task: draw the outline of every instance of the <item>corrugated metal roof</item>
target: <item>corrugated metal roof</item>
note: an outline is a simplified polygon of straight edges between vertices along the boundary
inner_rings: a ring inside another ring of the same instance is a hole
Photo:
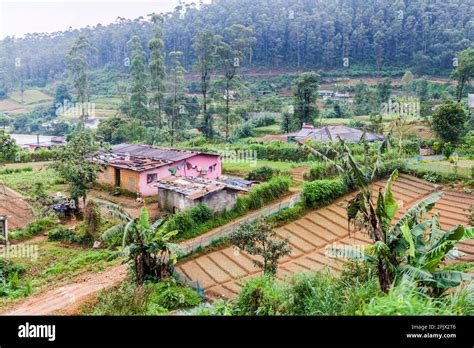
[[[296,140],[303,141],[309,140],[325,142],[328,141],[337,141],[339,137],[344,140],[350,142],[356,142],[360,141],[364,131],[362,130],[342,125],[336,126],[326,126],[321,128],[307,129],[302,128],[296,136]],[[366,132],[366,139],[371,142],[372,141],[382,141],[385,137],[370,132]]]
[[[168,190],[182,194],[188,199],[194,200],[212,193],[226,189],[237,191],[247,191],[245,188],[220,181],[198,177],[195,178],[178,176],[169,176],[150,184],[150,185],[164,190]]]
[[[94,159],[102,164],[111,166],[116,168],[127,169],[139,172],[158,168],[165,165],[173,163],[173,161],[162,160],[139,156],[125,154],[108,153],[104,154],[101,154]]]
[[[131,144],[122,143],[124,144],[120,144],[112,146],[112,152],[116,154],[126,154],[155,159],[175,162],[189,158],[202,153],[198,152],[177,149],[165,148],[157,147],[149,145]]]

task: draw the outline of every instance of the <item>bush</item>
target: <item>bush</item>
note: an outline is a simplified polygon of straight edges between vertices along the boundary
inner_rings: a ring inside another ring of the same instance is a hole
[[[39,219],[28,224],[26,228],[20,230],[16,230],[9,233],[9,239],[14,240],[19,240],[28,238],[46,231],[53,226],[55,222],[54,222],[53,218],[49,217],[44,217]]]
[[[267,220],[272,223],[276,226],[280,226],[286,224],[299,218],[303,215],[305,211],[304,207],[300,204],[299,203],[292,207],[280,210],[279,212],[275,214],[270,216]]]
[[[30,282],[26,282],[24,283],[20,282],[20,275],[24,273],[25,269],[23,265],[14,262],[8,259],[4,258],[0,258],[0,297],[7,297],[11,299],[27,296],[32,293],[32,288]]]
[[[326,205],[330,203],[337,198],[341,196],[347,192],[347,188],[343,181],[339,179],[332,180],[317,180],[309,182],[304,183],[302,193],[302,200],[305,207],[310,208],[315,208],[320,207]]]
[[[258,315],[264,316],[273,315],[283,315],[287,313],[284,304],[284,285],[271,277],[267,276],[261,276],[253,279],[246,283],[237,297],[235,307],[235,312],[240,315],[249,315],[253,316]]]
[[[372,298],[380,293],[378,282],[373,271],[362,263],[349,262],[343,267],[343,272],[340,277],[336,277],[328,271],[313,272],[307,273],[295,274],[292,278],[287,290],[287,312],[291,315],[356,315]]]
[[[256,168],[249,172],[246,178],[248,180],[265,181],[269,181],[272,177],[280,172],[279,170],[266,166],[261,166],[263,167]]]
[[[25,166],[27,167],[11,168],[6,168],[2,170],[0,170],[0,175],[2,175],[7,174],[5,175],[11,174],[25,172],[29,172],[33,171],[33,168],[30,166]]]
[[[257,209],[289,192],[291,178],[286,176],[276,176],[266,183],[260,185],[252,189],[247,197],[238,197],[235,206],[230,210],[225,210],[219,213],[214,213],[206,205],[202,204],[185,211],[179,212],[172,215],[165,225],[168,231],[178,230],[179,232],[174,241],[177,242],[197,236],[212,229],[223,225],[235,218],[244,214],[250,209]]]
[[[183,211],[173,214],[172,217],[168,220],[167,225],[167,229],[168,231],[172,231],[176,230],[180,232],[183,232],[192,229],[194,225],[194,223],[193,219],[190,214],[189,211]]]
[[[107,315],[124,316],[135,315],[141,315],[146,312],[148,305],[150,296],[152,289],[145,286],[141,286],[135,287],[131,282],[123,282],[119,287],[103,291],[97,296],[98,303],[95,309],[89,314],[102,316]]]
[[[266,204],[272,201],[281,197],[281,195],[288,193],[290,186],[291,178],[287,176],[276,176],[269,181],[265,183],[259,185],[251,190],[247,199],[247,205],[250,210],[262,208]]]
[[[289,160],[303,162],[308,160],[308,156],[309,154],[307,150],[300,146],[281,143],[279,142],[270,142],[266,144],[252,144],[245,148],[240,150],[245,150],[256,151],[258,159],[263,159],[273,161],[287,161]]]
[[[219,299],[211,304],[207,303],[201,305],[181,314],[185,315],[204,316],[230,316],[233,314],[234,310],[229,302],[221,299]]]
[[[200,204],[188,210],[191,217],[195,223],[201,223],[206,221],[212,218],[213,214],[213,210],[208,207],[208,206],[204,204]]]
[[[75,237],[73,229],[69,229],[64,226],[58,226],[58,227],[52,230],[48,233],[48,239],[52,241],[74,241]]]
[[[9,279],[13,274],[17,274],[19,275],[23,273],[24,273],[25,269],[23,265],[16,263],[9,259],[5,258],[0,258],[0,274],[2,275],[3,279]]]
[[[152,285],[151,284],[152,292],[150,296],[150,301],[161,307],[171,310],[182,308],[196,307],[204,299],[193,290],[180,284],[175,279],[169,279]]]
[[[332,164],[327,162],[319,162],[315,164],[311,166],[311,167],[308,171],[304,173],[304,179],[310,181],[324,179],[328,177],[332,176],[336,174],[336,170]]]
[[[388,294],[373,298],[370,302],[363,310],[364,315],[380,315],[384,316],[405,315],[450,315],[454,314],[446,304],[438,299],[434,299],[420,292],[415,285],[405,281],[403,281],[391,290]]]

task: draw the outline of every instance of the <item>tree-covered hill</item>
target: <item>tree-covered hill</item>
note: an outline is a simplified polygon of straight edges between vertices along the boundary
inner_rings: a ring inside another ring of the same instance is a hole
[[[241,65],[245,68],[267,67],[273,69],[339,69],[359,67],[376,73],[390,67],[410,68],[417,74],[435,74],[452,70],[454,57],[459,51],[472,46],[474,35],[474,7],[471,0],[229,0],[216,0],[210,5],[180,5],[172,12],[164,14],[163,36],[165,52],[183,51],[183,65],[189,72],[196,59],[191,43],[199,30],[208,29],[220,35],[233,24],[241,24],[252,28],[256,43]],[[106,26],[102,25],[47,34],[43,33],[30,34],[21,39],[9,38],[0,41],[0,88],[16,88],[20,80],[29,81],[30,85],[42,86],[54,80],[63,78],[66,70],[65,56],[76,39],[81,35],[86,37],[97,50],[90,58],[91,69],[110,67],[127,70],[126,61],[130,54],[127,43],[134,34],[139,37],[145,50],[145,61],[149,60],[148,42],[152,36],[153,26],[146,13],[144,16],[134,20],[117,19],[115,23]],[[21,61],[21,69],[14,65]]]

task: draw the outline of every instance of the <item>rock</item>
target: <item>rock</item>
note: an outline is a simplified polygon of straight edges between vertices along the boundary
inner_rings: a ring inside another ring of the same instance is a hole
[[[101,244],[101,242],[99,241],[95,241],[93,245],[93,249],[95,249],[100,248]]]

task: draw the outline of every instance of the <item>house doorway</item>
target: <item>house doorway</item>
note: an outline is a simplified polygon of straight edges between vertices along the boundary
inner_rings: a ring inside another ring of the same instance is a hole
[[[114,168],[115,172],[115,185],[116,187],[120,187],[121,185],[120,186],[121,180],[121,176],[120,169],[116,168]]]

